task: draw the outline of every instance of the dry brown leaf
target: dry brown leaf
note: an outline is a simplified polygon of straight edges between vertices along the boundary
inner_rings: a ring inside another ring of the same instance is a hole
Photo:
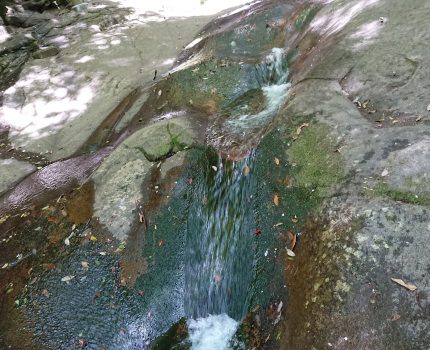
[[[303,123],[303,124],[299,126],[296,130],[296,135],[299,136],[302,130],[302,128],[310,126],[309,125],[309,123]]]
[[[278,195],[275,195],[273,201],[276,206],[280,205],[279,204],[279,199]]]
[[[279,159],[275,157],[274,160],[275,164],[278,165],[280,164],[280,160]]]
[[[413,284],[404,282],[402,279],[392,278],[391,279],[392,281],[402,286],[411,291],[415,291],[417,288],[418,287]]]
[[[286,233],[288,234],[288,238],[290,243],[290,249],[293,250],[294,250],[296,243],[297,238],[295,234],[293,232],[289,231]]]
[[[244,175],[247,176],[249,175],[249,167],[246,165],[244,169]]]

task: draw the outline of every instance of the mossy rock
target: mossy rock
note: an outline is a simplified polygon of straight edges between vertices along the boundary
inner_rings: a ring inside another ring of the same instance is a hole
[[[412,191],[401,190],[389,185],[389,184],[383,182],[379,182],[373,189],[373,195],[379,196],[391,199],[395,201],[411,204],[427,206],[430,206],[430,195],[426,194],[417,193]]]
[[[183,119],[179,120],[160,122],[140,130],[127,139],[124,143],[126,147],[136,149],[143,153],[146,158],[150,161],[157,161],[168,157],[177,152],[185,149],[191,146],[195,142],[195,137],[190,125]]]
[[[328,127],[319,123],[303,123],[300,134],[295,136],[296,138],[287,150],[288,159],[293,166],[292,172],[296,185],[302,187],[309,188],[314,191],[320,196],[324,197],[328,195],[331,189],[343,176],[343,170],[341,157],[340,153],[336,152],[336,142],[330,136],[330,131]]]
[[[261,86],[254,65],[233,63],[229,64],[213,60],[209,60],[183,70],[178,71],[170,75],[168,79],[162,81],[154,88],[149,100],[155,101],[158,110],[164,111],[168,111],[172,109],[180,109],[185,107],[202,110],[211,113],[218,111],[223,109],[236,99],[250,90],[257,89]]]

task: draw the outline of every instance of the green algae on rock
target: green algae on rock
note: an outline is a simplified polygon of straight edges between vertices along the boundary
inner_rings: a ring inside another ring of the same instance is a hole
[[[336,142],[332,139],[328,126],[311,122],[308,127],[304,128],[301,132],[286,150],[289,162],[293,165],[292,170],[292,175],[297,186],[303,186],[312,190],[317,191],[318,195],[322,197],[329,195],[333,185],[337,184],[343,178],[342,162],[341,155],[336,150]]]

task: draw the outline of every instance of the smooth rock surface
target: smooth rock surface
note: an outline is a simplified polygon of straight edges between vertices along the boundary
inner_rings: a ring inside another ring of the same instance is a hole
[[[0,121],[10,127],[9,138],[15,147],[21,146],[32,152],[43,153],[50,150],[49,158],[55,160],[70,156],[79,149],[105,118],[135,87],[152,81],[156,69],[159,77],[167,71],[180,49],[191,40],[197,31],[211,17],[174,18],[158,23],[159,16],[149,17],[144,14],[135,15],[133,20],[125,21],[125,16],[130,13],[130,9],[117,9],[109,7],[99,9],[89,6],[83,15],[64,14],[45,28],[35,28],[42,33],[45,43],[59,47],[61,51],[57,56],[35,60],[25,66],[17,83],[4,92]]]
[[[126,139],[103,163],[93,176],[95,187],[94,214],[99,220],[117,239],[123,241],[127,238],[127,234],[134,223],[139,218],[136,209],[136,200],[148,201],[146,198],[141,199],[141,186],[151,167],[156,165],[150,162],[172,154],[192,145],[194,138],[189,123],[184,119],[163,121],[139,130]],[[183,159],[175,160],[169,168],[170,161],[163,167],[165,173],[174,166],[182,165]]]
[[[1,173],[0,182],[0,194],[11,188],[16,184],[23,178],[29,174],[36,170],[36,167],[32,164],[14,159],[1,159],[0,162]]]

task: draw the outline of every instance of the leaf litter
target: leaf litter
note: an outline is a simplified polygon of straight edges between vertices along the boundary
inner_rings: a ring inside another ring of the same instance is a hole
[[[405,282],[401,279],[395,278],[391,278],[392,281],[407,289],[411,291],[414,291],[418,288],[414,284]]]

